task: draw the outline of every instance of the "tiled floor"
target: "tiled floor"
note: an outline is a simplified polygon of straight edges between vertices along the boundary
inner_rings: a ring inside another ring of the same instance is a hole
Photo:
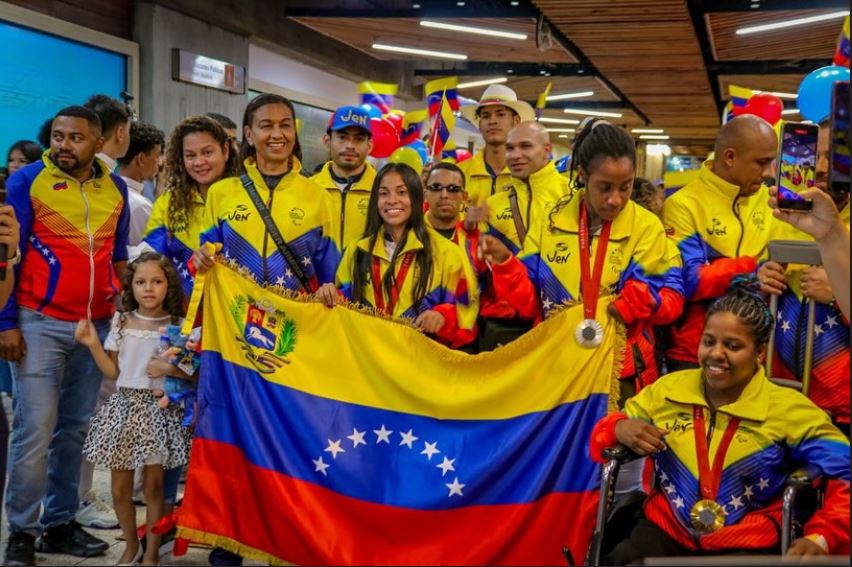
[[[89,530],[92,534],[107,541],[110,546],[105,554],[94,558],[84,559],[68,555],[42,554],[36,553],[36,565],[72,566],[77,565],[115,565],[124,551],[124,541],[117,539],[122,536],[119,529],[112,530]],[[170,565],[191,566],[208,565],[207,557],[211,548],[192,545],[186,555],[179,557],[166,556],[161,561],[160,565]],[[111,502],[110,491],[110,478],[109,471],[104,469],[95,469],[93,487],[104,502]],[[4,553],[8,534],[8,526],[4,520],[0,529],[0,539],[2,543],[0,554]],[[137,524],[144,522],[145,508],[140,506],[137,510]],[[10,405],[7,397],[3,394],[3,405],[10,417]],[[246,560],[244,565],[264,565],[262,563]]]

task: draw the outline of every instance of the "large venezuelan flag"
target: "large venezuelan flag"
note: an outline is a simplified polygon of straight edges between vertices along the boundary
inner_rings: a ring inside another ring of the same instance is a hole
[[[576,563],[582,562],[593,523],[600,469],[589,459],[588,440],[592,427],[605,413],[617,370],[613,368],[615,345],[624,341],[621,331],[608,324],[601,347],[583,350],[574,344],[573,331],[583,316],[581,308],[570,308],[544,322],[522,338],[494,352],[473,356],[447,349],[408,326],[342,306],[330,310],[319,304],[283,298],[246,280],[219,263],[205,276],[204,345],[197,426],[185,499],[178,520],[181,535],[266,561],[305,564],[564,564],[561,548],[568,547]],[[597,315],[605,321],[605,301]]]

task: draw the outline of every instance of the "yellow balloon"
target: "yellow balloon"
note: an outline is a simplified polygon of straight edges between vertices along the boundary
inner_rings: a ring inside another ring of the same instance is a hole
[[[407,165],[413,169],[419,176],[423,169],[423,164],[421,156],[415,149],[408,147],[400,147],[393,152],[389,157],[389,163],[399,163]]]

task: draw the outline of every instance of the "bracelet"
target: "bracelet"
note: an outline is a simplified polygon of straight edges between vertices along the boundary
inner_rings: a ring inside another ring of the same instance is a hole
[[[15,255],[11,258],[7,258],[6,263],[6,269],[9,270],[19,263],[21,259],[21,254],[20,249],[18,246],[15,251]]]

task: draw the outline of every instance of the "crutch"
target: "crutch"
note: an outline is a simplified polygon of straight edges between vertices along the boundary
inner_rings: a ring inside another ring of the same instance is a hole
[[[773,319],[767,354],[766,367],[766,374],[772,381],[780,385],[791,387],[801,390],[804,395],[808,395],[812,366],[816,316],[816,302],[811,299],[806,299],[807,313],[804,364],[802,371],[801,382],[773,377],[772,372],[777,322],[778,296],[770,295],[770,309]],[[788,240],[776,240],[768,242],[768,250],[769,260],[784,264],[800,264],[818,266],[822,264],[821,256],[815,242]]]

